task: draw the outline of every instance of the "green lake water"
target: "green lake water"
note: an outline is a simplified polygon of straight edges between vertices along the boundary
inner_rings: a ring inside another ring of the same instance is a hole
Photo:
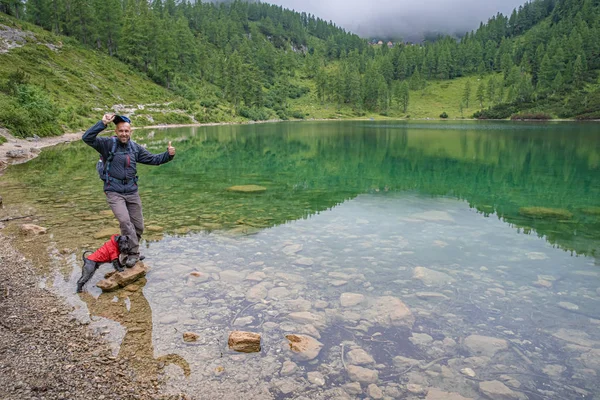
[[[564,123],[462,122],[393,122],[356,121],[286,123],[145,130],[136,130],[132,138],[154,152],[163,151],[170,140],[177,149],[175,161],[159,167],[141,166],[139,182],[147,228],[142,250],[151,269],[145,280],[132,287],[104,295],[94,285],[111,266],[104,265],[79,297],[72,293],[79,274],[81,251],[102,245],[101,231],[118,227],[109,211],[94,166],[98,154],[81,142],[44,150],[36,160],[9,168],[0,181],[5,213],[33,214],[47,229],[52,268],[41,269],[44,286],[63,295],[76,309],[75,315],[113,343],[115,355],[135,361],[141,376],[166,376],[169,392],[186,392],[198,398],[379,398],[423,398],[441,391],[479,400],[498,388],[513,391],[506,398],[553,399],[600,399],[600,124]],[[232,352],[226,346],[230,330],[245,330],[262,334],[262,351],[251,355]],[[323,344],[319,354],[308,360],[289,350],[287,334],[307,334]],[[261,193],[238,193],[226,190],[235,185],[260,185],[267,189]],[[183,342],[182,332],[199,333],[197,343]]]

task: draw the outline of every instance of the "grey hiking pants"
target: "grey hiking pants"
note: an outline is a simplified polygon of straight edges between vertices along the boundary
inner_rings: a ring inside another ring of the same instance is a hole
[[[139,242],[144,230],[144,223],[142,211],[142,203],[138,192],[123,194],[109,191],[105,192],[107,197],[107,201],[113,212],[120,224],[121,235],[128,235],[131,245],[130,254],[139,254]]]

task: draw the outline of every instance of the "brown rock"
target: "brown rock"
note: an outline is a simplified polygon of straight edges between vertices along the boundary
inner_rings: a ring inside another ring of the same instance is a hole
[[[256,333],[240,331],[234,331],[230,333],[228,341],[228,346],[235,351],[247,353],[259,352],[261,349],[260,343],[261,339],[260,335]]]
[[[187,332],[183,333],[183,338],[184,342],[193,342],[197,341],[200,336],[199,335],[199,334],[192,332]]]
[[[317,357],[320,351],[323,346],[323,344],[318,341],[310,336],[302,335],[291,334],[286,336],[289,342],[289,347],[292,352],[296,353],[298,358],[304,361],[308,361],[313,359]]]
[[[135,266],[131,268],[127,268],[122,272],[115,272],[109,277],[105,279],[98,282],[97,287],[101,288],[105,292],[112,291],[130,284],[145,276],[149,268],[142,262],[138,262]]]
[[[33,224],[25,224],[21,225],[21,230],[24,234],[29,235],[36,235],[45,234],[47,231],[47,229]]]
[[[501,382],[496,380],[492,381],[479,382],[479,387],[480,391],[486,396],[494,400],[518,400],[520,397],[518,393],[513,391]]]

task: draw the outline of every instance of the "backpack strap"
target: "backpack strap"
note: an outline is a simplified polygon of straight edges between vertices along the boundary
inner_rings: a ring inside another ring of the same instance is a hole
[[[117,140],[116,136],[111,136],[112,142],[112,146],[111,151],[110,151],[105,164],[105,171],[104,175],[105,177],[104,181],[108,182],[109,178],[109,172],[110,166],[116,152]]]

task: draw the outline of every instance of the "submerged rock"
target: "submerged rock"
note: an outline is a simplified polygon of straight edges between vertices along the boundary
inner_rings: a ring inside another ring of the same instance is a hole
[[[48,229],[34,224],[24,224],[22,225],[21,226],[21,231],[26,235],[37,235],[46,234],[47,230]]]
[[[457,393],[449,392],[445,392],[436,388],[432,388],[428,390],[425,400],[473,400],[463,396]]]
[[[442,286],[448,284],[454,283],[456,280],[449,275],[445,273],[437,271],[427,268],[419,266],[414,269],[413,274],[413,279],[417,279],[422,281],[424,285],[431,286]]]
[[[349,351],[346,357],[349,364],[356,365],[363,365],[374,364],[375,362],[374,358],[363,349],[354,349]]]
[[[149,269],[143,262],[138,262],[135,266],[131,268],[127,268],[122,272],[116,272],[110,275],[108,278],[104,279],[97,283],[97,286],[105,292],[112,291],[130,284],[145,276]]]
[[[540,207],[521,207],[519,210],[519,214],[530,218],[537,219],[570,219],[574,216],[570,211],[563,209]]]
[[[183,334],[183,338],[184,342],[196,342],[200,336],[199,335],[199,334],[192,332],[186,332],[184,333]]]
[[[238,186],[233,186],[228,188],[227,191],[241,193],[261,193],[266,191],[267,189],[266,187],[255,185],[236,185]]]
[[[291,334],[286,336],[286,338],[289,342],[289,348],[292,352],[296,354],[297,358],[303,361],[309,361],[315,359],[324,345],[310,336]]]
[[[477,335],[471,335],[464,340],[464,344],[467,349],[471,354],[476,355],[481,355],[485,356],[492,357],[499,351],[506,350],[508,349],[508,343],[506,340],[497,338]]]
[[[107,239],[111,237],[116,234],[120,234],[120,229],[117,227],[113,227],[109,228],[105,228],[93,235],[94,239]]]
[[[397,327],[401,326],[411,328],[415,322],[415,318],[408,307],[398,298],[390,296],[384,296],[376,298],[370,300],[368,307],[362,315],[362,317],[370,322],[386,327]]]
[[[343,308],[344,307],[351,307],[359,304],[363,302],[365,298],[365,296],[361,294],[355,293],[342,293],[340,296],[340,302]]]
[[[261,338],[260,334],[250,332],[238,331],[234,331],[230,333],[228,341],[228,346],[235,351],[247,353],[259,352],[261,348],[260,344]]]
[[[347,368],[348,375],[352,381],[360,382],[369,384],[377,382],[379,378],[378,371],[365,368],[358,366],[353,365],[349,365]]]
[[[496,380],[492,381],[479,382],[479,390],[486,396],[494,400],[518,400],[523,398],[525,399],[528,398],[512,390],[501,382]]]

